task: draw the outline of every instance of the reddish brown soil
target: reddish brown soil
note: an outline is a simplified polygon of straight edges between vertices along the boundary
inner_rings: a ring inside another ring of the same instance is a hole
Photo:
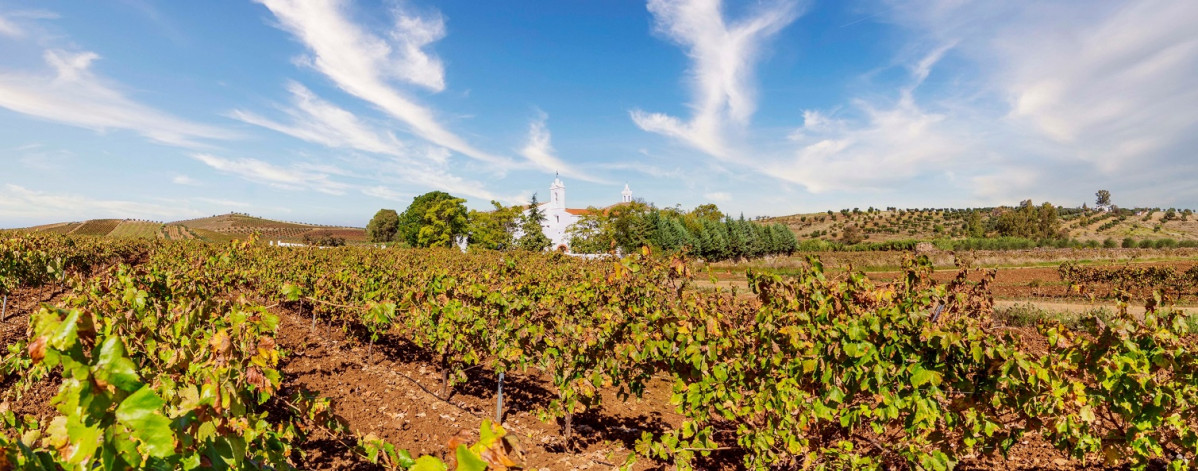
[[[416,455],[427,454],[447,458],[447,442],[458,433],[476,439],[482,420],[494,417],[496,377],[480,370],[471,371],[469,383],[458,386],[447,402],[439,398],[440,376],[424,354],[398,337],[386,338],[373,348],[372,359],[367,357],[367,345],[352,345],[345,333],[319,322],[314,332],[308,319],[285,311],[278,338],[281,346],[290,352],[281,369],[285,376],[283,391],[286,395],[302,389],[319,393],[334,400],[336,413],[359,435],[372,433]],[[604,391],[605,408],[582,414],[574,419],[575,439],[571,445],[564,442],[559,423],[544,423],[537,419],[536,410],[552,401],[551,385],[537,374],[514,372],[505,376],[505,411],[503,427],[518,438],[525,453],[525,465],[532,469],[609,469],[623,461],[643,431],[660,432],[681,422],[668,404],[670,383],[655,380],[641,401],[620,402],[613,391]],[[346,463],[321,455],[318,449],[304,468],[339,469]],[[646,461],[637,465],[643,470],[656,464]]]
[[[373,433],[415,454],[430,454],[447,459],[446,442],[457,433],[476,439],[479,423],[494,414],[494,380],[475,370],[469,383],[459,386],[449,402],[438,399],[440,377],[420,350],[398,338],[389,338],[374,348],[373,360],[367,360],[365,345],[353,345],[345,334],[320,323],[311,331],[309,319],[284,312],[279,343],[292,352],[282,369],[286,377],[284,387],[289,393],[301,388],[319,393],[334,400],[337,414],[358,434]],[[535,408],[552,400],[551,384],[532,372],[525,374],[509,374],[505,380],[505,428],[521,440],[528,469],[609,469],[623,462],[642,430],[654,432],[666,430],[682,421],[669,404],[670,384],[664,380],[652,382],[642,399],[623,403],[610,391],[604,391],[604,408],[575,418],[577,441],[570,450],[561,437],[560,423],[548,424],[536,419]],[[1012,449],[1007,460],[997,455],[964,458],[957,469],[974,470],[1103,469],[1098,463],[1085,464],[1069,458],[1038,436],[1031,433]],[[359,462],[348,449],[312,450],[316,445],[304,444],[309,455],[302,467],[310,469],[342,469]],[[699,464],[698,469],[739,469],[743,467],[736,451],[726,451]],[[1048,346],[1033,328],[1009,328],[1032,352],[1045,351]],[[669,465],[642,458],[637,464],[637,469],[668,469]]]
[[[43,423],[57,413],[49,402],[57,393],[62,378],[55,372],[44,379],[28,385],[28,389],[19,388],[17,383],[20,378],[20,374],[8,377],[0,377],[0,408],[6,407],[18,417],[32,415]],[[45,289],[19,289],[8,297],[6,318],[0,324],[0,356],[7,355],[9,346],[29,338],[30,317],[43,303],[54,304],[61,299],[63,291],[47,288]]]

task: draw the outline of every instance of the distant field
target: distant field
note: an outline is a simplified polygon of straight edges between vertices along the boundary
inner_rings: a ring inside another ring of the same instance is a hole
[[[365,230],[361,228],[333,227],[265,219],[242,214],[231,213],[204,218],[174,222],[172,225],[180,225],[192,230],[197,237],[214,242],[225,242],[241,238],[253,233],[258,233],[264,239],[296,243],[302,241],[305,235],[316,239],[326,234],[343,238],[350,243],[364,243],[366,239]]]
[[[192,234],[197,238],[206,242],[215,243],[227,243],[239,238],[238,235],[222,233],[204,229],[194,228],[188,228],[191,234]]]
[[[823,239],[837,240],[848,226],[859,228],[865,242],[880,242],[900,240],[929,240],[943,238],[963,238],[967,236],[967,218],[972,210],[960,209],[894,209],[859,208],[846,210],[789,215],[765,219],[766,223],[784,223],[794,232],[799,240]],[[1092,210],[1087,211],[1066,209],[1059,217],[1061,227],[1067,231],[1070,238],[1083,242],[1112,240],[1119,243],[1125,238],[1140,240],[1173,239],[1177,241],[1198,240],[1198,218],[1177,216],[1167,221],[1165,211],[1145,210],[1136,215],[1121,215],[1111,212]],[[984,220],[994,208],[980,208]]]
[[[61,234],[68,234],[83,224],[75,221],[70,223],[60,223],[34,227],[29,229],[33,231],[50,233]]]
[[[119,219],[98,219],[84,222],[69,233],[71,235],[105,236],[111,233],[116,227],[120,225],[123,221]]]
[[[161,223],[145,221],[136,221],[128,220],[122,222],[107,235],[111,237],[124,238],[135,238],[152,239],[157,238],[163,226]]]
[[[185,240],[197,238],[187,227],[175,224],[165,225],[160,233],[162,238],[169,240]]]

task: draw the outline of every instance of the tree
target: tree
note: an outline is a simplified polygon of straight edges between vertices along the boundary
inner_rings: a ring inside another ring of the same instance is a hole
[[[492,201],[493,210],[487,212],[471,210],[468,215],[468,224],[469,244],[492,250],[507,250],[512,248],[515,242],[514,235],[520,226],[522,214],[521,208],[516,206],[505,207],[497,201]]]
[[[1096,192],[1096,205],[1101,208],[1105,207],[1110,206],[1111,202],[1111,193],[1107,190],[1100,190]]]
[[[467,212],[464,204],[466,200],[457,198],[436,200],[426,211],[419,229],[416,247],[454,247],[458,237],[465,235],[467,226]]]
[[[425,222],[425,217],[429,209],[436,205],[440,201],[457,199],[450,194],[440,191],[432,191],[415,197],[413,201],[403,213],[399,214],[398,219],[397,241],[403,242],[412,247],[420,246],[418,240],[420,231]]]
[[[395,240],[399,225],[399,216],[395,210],[391,209],[380,209],[369,222],[366,229],[368,240],[373,243],[388,242]]]
[[[843,229],[840,241],[845,244],[851,245],[859,243],[863,241],[864,237],[861,233],[860,229],[855,225],[848,225]]]
[[[967,228],[968,236],[974,238],[982,238],[985,234],[985,229],[982,223],[980,211],[974,210],[969,213],[967,221]]]
[[[690,214],[694,217],[701,220],[706,220],[719,221],[724,219],[724,215],[715,204],[703,204],[696,207]]]
[[[538,252],[543,251],[553,243],[543,232],[542,225],[546,218],[545,214],[540,210],[536,195],[535,193],[530,200],[528,212],[524,214],[521,229],[523,234],[517,242],[517,247],[523,250]]]

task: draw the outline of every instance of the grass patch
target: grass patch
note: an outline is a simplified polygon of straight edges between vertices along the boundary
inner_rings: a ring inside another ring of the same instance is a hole
[[[1096,307],[1083,311],[1054,311],[1042,308],[1030,303],[1020,303],[1004,309],[996,309],[994,313],[995,320],[1004,325],[1015,327],[1025,327],[1034,326],[1041,320],[1059,322],[1070,329],[1092,331],[1095,325],[1091,320],[1097,318],[1105,323],[1116,316],[1115,310],[1108,307]]]

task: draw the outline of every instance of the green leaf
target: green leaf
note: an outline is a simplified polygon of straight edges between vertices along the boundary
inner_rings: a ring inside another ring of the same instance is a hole
[[[116,336],[105,339],[100,347],[96,365],[91,369],[96,378],[104,383],[111,384],[124,391],[134,391],[142,386],[134,364],[126,355],[124,346],[120,339]]]
[[[932,370],[925,369],[918,365],[913,365],[911,380],[914,387],[918,388],[928,383],[932,383],[934,386],[938,386],[942,380],[941,374]]]
[[[281,289],[281,293],[285,296],[288,301],[298,301],[301,295],[301,289],[297,286],[293,284],[289,283],[285,283]]]
[[[448,468],[446,464],[440,460],[434,457],[426,455],[416,459],[413,466],[408,471],[447,471]],[[459,448],[465,448],[460,446]]]
[[[410,453],[406,450],[401,449],[396,452],[396,464],[402,468],[405,469],[411,468],[416,465],[416,461],[412,459]]]
[[[163,458],[171,455],[174,451],[174,436],[170,426],[170,420],[160,413],[160,409],[165,402],[148,386],[143,387],[120,403],[116,411],[116,417],[119,422],[129,428],[135,438],[142,442],[142,449],[148,456]]]
[[[459,445],[456,450],[457,464],[456,471],[486,471],[488,465],[480,457],[472,452],[464,445]]]

